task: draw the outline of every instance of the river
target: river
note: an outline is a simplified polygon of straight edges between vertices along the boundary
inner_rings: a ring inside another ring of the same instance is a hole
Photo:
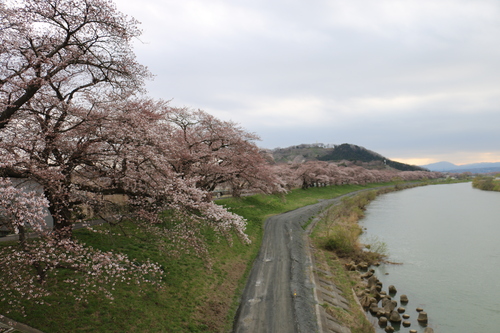
[[[399,300],[398,294],[408,294],[407,313],[411,315],[412,327],[406,328],[400,327],[400,332],[408,332],[411,328],[423,333],[424,328],[416,323],[418,313],[414,310],[421,306],[429,315],[429,325],[435,332],[448,333],[489,333],[500,332],[500,192],[491,192],[474,189],[470,183],[426,186],[385,194],[378,197],[368,206],[365,218],[360,221],[360,225],[366,229],[361,238],[362,243],[381,241],[386,244],[390,261],[401,263],[401,265],[384,264],[376,269],[376,275],[384,283],[384,291],[390,285],[394,285],[399,292],[394,299]],[[377,332],[384,332],[378,328]]]

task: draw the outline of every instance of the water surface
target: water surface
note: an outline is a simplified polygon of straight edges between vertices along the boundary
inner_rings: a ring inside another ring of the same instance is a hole
[[[416,307],[423,307],[429,317],[429,325],[437,332],[484,333],[500,331],[500,193],[483,191],[472,188],[471,182],[458,184],[425,186],[382,195],[370,204],[366,212],[366,217],[359,223],[366,229],[361,241],[366,243],[377,239],[385,243],[389,252],[389,259],[403,265],[383,265],[377,269],[377,276],[384,284],[384,291],[389,284],[395,285],[398,290],[397,301],[400,294],[407,294],[410,300],[406,308],[414,321],[417,317]],[[415,323],[409,328],[401,328],[401,332],[408,332],[410,328],[423,332],[423,328]]]

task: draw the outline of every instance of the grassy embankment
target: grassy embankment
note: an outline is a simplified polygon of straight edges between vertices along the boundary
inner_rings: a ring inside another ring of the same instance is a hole
[[[294,190],[285,196],[257,195],[237,199],[231,198],[217,201],[233,212],[243,216],[248,220],[247,233],[252,241],[252,245],[244,245],[235,238],[233,246],[229,246],[225,240],[217,238],[213,233],[206,231],[205,236],[209,242],[210,258],[200,258],[187,254],[177,258],[173,258],[160,251],[158,245],[147,235],[130,223],[120,228],[105,225],[95,228],[103,232],[97,233],[86,230],[75,231],[76,238],[89,245],[105,251],[111,250],[123,253],[140,262],[148,258],[162,265],[165,272],[164,281],[160,289],[125,284],[116,287],[113,303],[106,298],[92,297],[86,302],[75,302],[57,282],[53,283],[54,295],[46,300],[46,306],[33,305],[25,301],[26,317],[18,313],[8,314],[11,318],[48,332],[229,332],[237,305],[238,297],[244,285],[246,276],[257,253],[261,242],[263,222],[266,217],[315,203],[320,199],[333,198],[353,191],[391,184],[370,184],[365,186],[348,185]],[[0,313],[5,315],[7,302],[0,302]]]
[[[124,224],[123,229],[106,225],[95,228],[103,233],[97,233],[86,230],[75,230],[76,238],[89,245],[105,251],[112,250],[126,254],[137,261],[143,261],[148,258],[162,265],[165,271],[164,281],[161,289],[131,285],[123,285],[116,289],[112,303],[105,298],[92,297],[86,302],[76,302],[66,295],[63,285],[52,280],[54,295],[46,300],[46,306],[33,305],[28,302],[24,302],[27,318],[17,313],[7,314],[11,318],[48,332],[200,332],[204,331],[215,332],[228,331],[237,306],[237,296],[244,285],[246,275],[258,251],[261,242],[263,221],[269,216],[314,203],[319,199],[331,198],[366,187],[349,185],[295,190],[284,196],[258,195],[236,199],[231,198],[217,201],[232,211],[245,217],[248,221],[247,232],[252,241],[252,245],[245,245],[235,239],[231,248],[225,241],[206,231],[205,235],[209,242],[210,258],[201,258],[191,255],[184,255],[179,258],[172,258],[161,252],[151,237],[139,230],[132,224]],[[6,302],[0,302],[0,314],[6,314],[7,306]],[[369,187],[380,186],[378,183],[366,186]],[[206,265],[208,259],[212,265]]]

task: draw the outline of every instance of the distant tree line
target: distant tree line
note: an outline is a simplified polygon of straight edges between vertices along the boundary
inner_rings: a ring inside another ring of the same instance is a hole
[[[400,171],[393,169],[367,169],[354,164],[348,165],[342,163],[319,161],[308,161],[303,163],[287,163],[277,164],[272,167],[274,172],[281,182],[281,186],[283,186],[287,189],[297,188],[299,187],[305,189],[318,186],[337,185],[353,184],[362,185],[369,183],[387,182],[395,180],[399,180],[408,181],[426,179],[435,179],[443,176],[441,172],[417,171]]]

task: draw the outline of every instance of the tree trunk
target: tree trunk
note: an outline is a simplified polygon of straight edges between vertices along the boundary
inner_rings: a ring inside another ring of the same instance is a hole
[[[55,194],[51,189],[46,189],[45,192],[46,197],[50,203],[48,208],[53,218],[54,225],[53,226],[53,232],[56,238],[61,239],[66,239],[72,237],[72,229],[71,212],[69,204],[69,198],[67,195],[61,194],[58,190]]]
[[[25,245],[27,237],[26,236],[26,231],[24,226],[22,225],[21,224],[18,228],[19,234],[19,243],[23,249]]]

